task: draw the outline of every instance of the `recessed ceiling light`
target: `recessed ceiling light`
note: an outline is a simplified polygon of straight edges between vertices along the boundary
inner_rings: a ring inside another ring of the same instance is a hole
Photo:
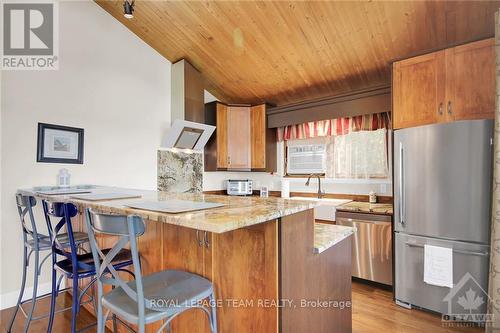
[[[123,3],[124,11],[124,17],[128,19],[132,19],[134,17],[133,15],[135,0],[132,0],[130,3],[129,0],[124,0],[124,5]]]

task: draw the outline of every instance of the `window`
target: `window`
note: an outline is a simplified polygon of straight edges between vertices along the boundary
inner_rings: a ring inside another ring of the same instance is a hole
[[[301,151],[295,147],[306,147],[321,144],[326,145],[326,163],[323,164],[324,168],[323,172],[316,169],[314,173],[325,174],[325,178],[342,179],[366,179],[375,178],[384,179],[389,177],[387,140],[388,134],[386,128],[372,131],[362,131],[352,132],[348,134],[310,139],[293,140],[287,141],[286,168],[288,174],[307,174],[313,172],[296,172],[300,169],[304,170],[313,169],[311,165],[318,166],[318,155],[310,154],[297,154],[294,150]],[[300,164],[296,159],[300,159]],[[295,153],[290,154],[291,150]]]
[[[356,178],[388,178],[387,139],[387,131],[383,129],[372,131],[364,131],[352,132],[346,135],[334,136],[330,137],[330,147],[329,151],[326,175],[329,178],[347,178],[351,179]]]
[[[287,141],[286,150],[286,162],[285,167],[287,175],[299,175],[320,174],[324,175],[326,171],[328,138],[324,137],[317,138],[313,138]]]

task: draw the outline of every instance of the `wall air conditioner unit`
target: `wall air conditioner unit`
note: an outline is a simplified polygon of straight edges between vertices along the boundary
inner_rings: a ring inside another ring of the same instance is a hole
[[[287,174],[321,174],[325,173],[326,167],[326,144],[307,144],[303,145],[291,145],[287,146]]]

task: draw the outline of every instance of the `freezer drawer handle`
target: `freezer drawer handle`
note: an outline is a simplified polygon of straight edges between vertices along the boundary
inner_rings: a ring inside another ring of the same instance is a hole
[[[453,252],[461,254],[479,256],[487,256],[490,254],[487,252],[483,252],[465,251],[461,250],[453,249]],[[410,242],[409,242],[404,243],[408,246],[413,247],[424,248],[424,245],[412,243]]]

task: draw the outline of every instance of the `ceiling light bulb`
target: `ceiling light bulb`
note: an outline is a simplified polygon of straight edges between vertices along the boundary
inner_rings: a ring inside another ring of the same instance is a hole
[[[131,2],[128,1],[130,0],[124,0],[124,5],[123,3],[124,11],[124,17],[128,19],[130,19],[134,17],[133,14],[135,2],[135,0],[134,0]]]

